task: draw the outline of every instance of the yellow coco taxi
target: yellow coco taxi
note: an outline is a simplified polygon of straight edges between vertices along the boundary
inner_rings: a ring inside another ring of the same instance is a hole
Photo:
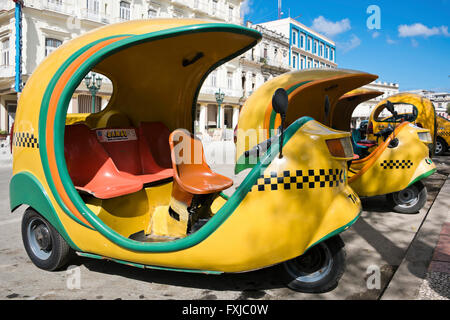
[[[330,129],[308,117],[295,119],[255,163],[242,182],[228,198],[221,192],[233,185],[233,180],[212,171],[206,163],[201,142],[185,129],[193,130],[196,101],[202,82],[212,70],[254,46],[261,38],[260,32],[239,26],[199,20],[154,19],[134,21],[102,27],[64,44],[44,60],[27,82],[19,101],[14,129],[13,177],[10,183],[10,200],[12,211],[21,205],[29,206],[22,221],[22,236],[28,256],[40,268],[54,270],[65,265],[71,251],[87,257],[106,259],[139,267],[216,274],[227,272],[245,272],[281,263],[289,286],[294,289],[311,292],[328,290],[335,286],[343,272],[345,258],[340,234],[355,222],[361,210],[360,200],[348,186],[346,163],[352,156],[351,147],[342,154],[332,148],[347,146],[350,134]],[[68,105],[75,90],[91,70],[111,79],[114,90],[106,109],[94,114],[67,116]],[[284,115],[287,105],[284,92],[272,88],[266,95],[273,97],[276,110]]]
[[[281,124],[281,117],[271,110],[271,102],[267,95],[273,88],[282,87],[287,91],[289,98],[289,107],[286,117],[286,125],[303,116],[310,116],[322,123],[334,129],[350,131],[351,114],[359,102],[370,96],[367,92],[349,92],[375,80],[377,76],[358,71],[334,69],[312,69],[284,74],[267,82],[251,95],[243,107],[238,125],[240,129],[259,128],[260,134],[259,140],[270,139],[272,135],[276,133]],[[385,136],[385,140],[371,153],[367,157],[351,161],[348,171],[348,182],[353,190],[360,196],[373,196],[387,194],[393,205],[394,210],[407,213],[417,212],[424,204],[426,200],[426,189],[420,180],[434,173],[436,169],[434,164],[428,156],[428,149],[421,140],[430,136],[428,130],[419,128],[405,121],[396,129]],[[253,144],[239,138],[238,131],[236,172],[242,170],[248,166],[239,161],[253,151],[255,153]],[[345,147],[334,146],[335,156],[339,150],[344,153]]]
[[[438,155],[442,155],[449,149],[450,143],[450,121],[447,119],[443,117],[438,115],[437,118],[437,133],[435,150],[435,154]]]
[[[431,101],[419,95],[410,93],[400,93],[389,97],[379,102],[375,107],[370,116],[367,131],[367,136],[369,140],[378,141],[383,135],[385,136],[395,127],[405,121],[407,121],[421,128],[428,129],[430,136],[423,141],[430,149],[430,155],[436,140],[437,128],[435,108]],[[425,133],[422,135],[425,137]]]

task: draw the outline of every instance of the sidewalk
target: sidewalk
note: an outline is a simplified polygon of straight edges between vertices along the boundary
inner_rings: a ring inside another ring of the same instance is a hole
[[[450,200],[450,176],[448,176],[446,181],[428,212],[426,217],[422,225],[411,244],[403,260],[380,299],[389,300],[393,299],[398,300],[409,299],[424,300],[433,299],[446,300],[450,299],[450,220],[449,216]]]

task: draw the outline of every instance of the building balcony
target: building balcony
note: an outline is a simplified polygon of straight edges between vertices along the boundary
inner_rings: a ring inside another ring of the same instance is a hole
[[[280,68],[286,69],[290,69],[288,62],[279,57],[275,58],[269,57],[265,57],[253,54],[247,52],[247,53],[240,57],[248,61],[254,62],[262,65]]]
[[[208,85],[203,85],[199,93],[212,95],[214,96],[216,92],[220,89],[225,95],[225,101],[227,100],[227,96],[229,98],[239,98],[243,96],[242,90],[238,89],[231,89],[219,87],[216,87]]]
[[[1,67],[0,65],[0,78],[5,78],[14,77],[15,75],[15,73],[14,66],[10,65],[6,66],[2,65]]]
[[[89,20],[95,22],[103,24],[108,24],[111,22],[109,18],[105,15],[98,13],[100,12],[91,11],[85,8],[81,9],[81,19]]]
[[[67,15],[71,15],[74,14],[74,9],[72,5],[68,5],[64,3],[60,3],[52,1],[45,1],[45,0],[41,2],[42,8],[42,9],[59,13]]]

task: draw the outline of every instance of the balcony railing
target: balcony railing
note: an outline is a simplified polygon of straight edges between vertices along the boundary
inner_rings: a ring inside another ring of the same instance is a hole
[[[290,69],[290,68],[289,64],[280,57],[274,58],[269,57],[265,57],[249,53],[246,53],[246,54],[241,57],[243,57],[247,60],[259,63],[270,66],[279,67],[279,68]]]
[[[42,6],[43,9],[60,13],[67,14],[74,14],[74,9],[72,5],[68,5],[62,2],[44,0],[44,1],[41,2]]]
[[[98,12],[92,11],[85,8],[84,8],[82,9],[81,10],[81,18],[84,19],[100,23],[106,24],[110,23],[110,19],[105,15],[101,14]]]
[[[236,89],[230,89],[217,86],[216,87],[206,84],[204,85],[203,85],[200,91],[200,93],[206,94],[210,94],[214,95],[219,89],[220,87],[221,92],[224,92],[226,101],[226,97],[235,97],[240,98],[242,95],[242,90]]]

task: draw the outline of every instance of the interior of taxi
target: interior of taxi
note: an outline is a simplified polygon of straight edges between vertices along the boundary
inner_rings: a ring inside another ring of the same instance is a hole
[[[206,161],[201,141],[186,130],[178,129],[171,132],[163,122],[142,121],[134,127],[126,115],[115,112],[106,113],[94,124],[90,118],[66,125],[64,141],[65,145],[64,151],[68,171],[74,186],[86,204],[104,223],[123,236],[142,242],[168,241],[180,238],[196,231],[204,225],[214,213],[216,208],[226,201],[219,194],[232,185],[232,180],[211,170]],[[195,155],[194,150],[201,156]]]

